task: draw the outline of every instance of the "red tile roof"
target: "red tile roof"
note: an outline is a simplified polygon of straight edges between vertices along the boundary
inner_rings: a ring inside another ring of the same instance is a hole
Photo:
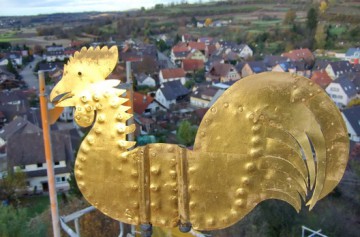
[[[311,77],[311,80],[315,83],[322,87],[324,90],[332,81],[332,80],[329,76],[325,70],[321,70],[319,71],[314,71]]]
[[[186,72],[199,70],[204,68],[204,64],[203,60],[193,59],[184,59],[182,62],[182,67]]]
[[[173,52],[175,53],[182,52],[186,52],[191,51],[187,48],[189,47],[183,46],[174,46],[172,49]]]
[[[186,73],[183,68],[175,68],[171,69],[162,69],[161,72],[164,79],[176,78],[185,77]]]
[[[148,106],[153,102],[154,98],[150,96],[146,95],[136,92],[134,92],[133,97],[133,104],[135,113],[139,114],[139,115],[143,114]]]
[[[192,49],[197,49],[201,51],[205,51],[205,49],[206,47],[204,42],[189,42],[188,45],[189,48]]]
[[[293,61],[301,61],[303,60],[307,62],[314,61],[314,56],[311,51],[307,48],[303,48],[305,49],[301,49],[291,50],[291,51],[287,53],[284,53],[280,56],[287,57]]]

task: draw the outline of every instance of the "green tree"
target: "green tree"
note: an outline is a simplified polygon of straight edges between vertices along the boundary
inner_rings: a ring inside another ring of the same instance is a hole
[[[310,8],[308,12],[307,13],[307,18],[306,25],[308,29],[312,32],[316,29],[318,21],[318,14],[316,9],[314,8]]]
[[[286,24],[293,24],[295,22],[296,16],[296,11],[292,9],[289,9],[286,13],[286,15],[285,15],[283,23]]]
[[[11,43],[9,42],[0,42],[0,50],[7,50],[11,49]]]
[[[174,40],[174,44],[176,44],[181,41],[181,38],[177,33]]]
[[[316,48],[320,49],[324,49],[326,44],[327,38],[327,30],[325,25],[323,24],[318,24],[316,29],[315,36],[315,42]]]
[[[161,40],[156,41],[156,45],[159,51],[164,52],[165,50],[169,49],[169,47],[164,40],[160,39]]]
[[[197,133],[197,128],[193,126],[192,126],[190,122],[186,120],[180,122],[178,129],[176,134],[178,142],[186,146],[190,146],[193,145],[195,139],[196,131]]]
[[[196,71],[192,74],[192,79],[196,82],[200,83],[204,81],[205,79],[205,69],[200,69]]]
[[[195,82],[194,79],[191,79],[186,81],[184,86],[189,89],[190,89],[194,86]]]
[[[10,203],[14,202],[18,202],[19,197],[25,189],[26,187],[26,175],[22,171],[18,170],[14,172],[9,172],[4,178],[0,180],[0,200],[6,200],[10,202]]]
[[[70,187],[69,192],[69,194],[75,197],[80,199],[80,198],[84,197],[83,196],[77,184],[75,177],[74,169],[72,169],[72,172],[71,170],[70,175],[68,179],[67,178],[67,183],[68,181]]]
[[[10,71],[8,72],[12,73],[17,76],[18,74],[18,73],[15,67],[14,67],[12,62],[10,62],[12,61],[8,59],[8,62],[6,67],[7,71]]]
[[[192,16],[191,18],[191,22],[194,27],[198,26],[197,25],[197,20],[195,16]]]
[[[16,237],[27,236],[25,232],[26,232],[26,228],[27,214],[25,209],[17,209],[11,206],[4,206],[0,205],[0,236],[5,237]]]
[[[157,4],[153,7],[156,9],[160,9],[164,8],[164,4]]]

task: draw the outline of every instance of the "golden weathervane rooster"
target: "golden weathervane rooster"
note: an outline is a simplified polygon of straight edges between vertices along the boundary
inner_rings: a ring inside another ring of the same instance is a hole
[[[331,192],[339,182],[347,165],[349,144],[346,128],[339,111],[323,90],[308,79],[286,73],[269,72],[250,76],[240,80],[227,90],[208,111],[199,126],[193,150],[189,150],[174,144],[151,144],[133,149],[135,142],[126,140],[126,135],[135,131],[135,124],[127,125],[127,121],[132,115],[126,112],[131,108],[122,104],[128,100],[121,97],[126,91],[116,88],[120,80],[105,80],[118,62],[118,49],[114,47],[92,48],[84,48],[73,56],[65,66],[63,77],[53,90],[50,96],[51,101],[58,99],[56,107],[75,106],[74,118],[76,123],[84,127],[93,126],[81,145],[75,162],[75,174],[78,185],[85,198],[94,206],[105,214],[117,220],[131,224],[150,224],[163,227],[190,226],[198,230],[210,230],[224,228],[237,222],[247,214],[259,203],[267,199],[280,199],[290,204],[299,212],[303,199],[311,208],[321,199]]]

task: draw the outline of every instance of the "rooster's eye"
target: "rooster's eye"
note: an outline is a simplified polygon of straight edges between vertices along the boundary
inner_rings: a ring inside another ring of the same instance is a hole
[[[80,76],[83,74],[79,71],[78,74]]]

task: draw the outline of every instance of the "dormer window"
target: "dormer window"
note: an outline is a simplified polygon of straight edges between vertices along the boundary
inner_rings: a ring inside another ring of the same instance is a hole
[[[37,163],[37,167],[39,168],[43,167],[43,163]]]

